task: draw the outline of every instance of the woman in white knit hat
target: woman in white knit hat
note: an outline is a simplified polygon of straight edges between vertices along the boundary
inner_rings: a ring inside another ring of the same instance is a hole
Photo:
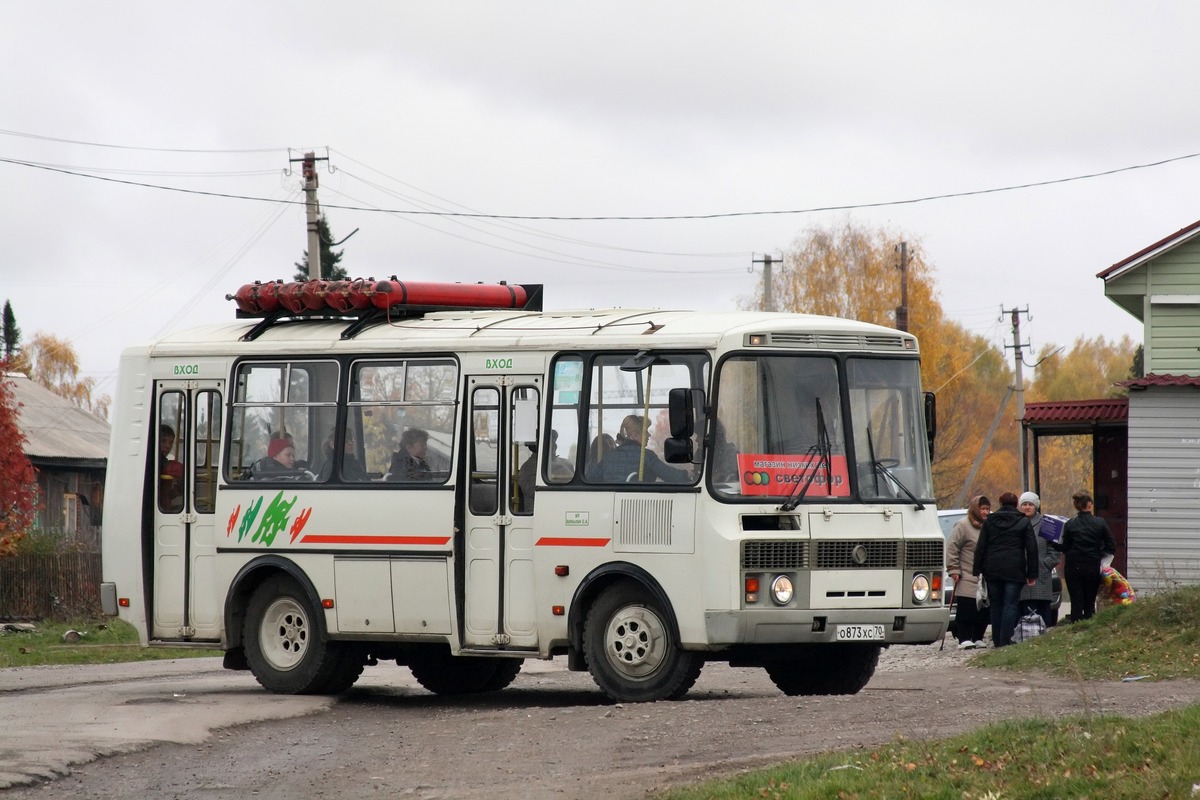
[[[1052,624],[1052,602],[1053,598],[1052,571],[1060,557],[1058,552],[1050,548],[1046,539],[1040,535],[1036,537],[1038,555],[1038,576],[1035,584],[1023,587],[1019,599],[1022,617],[1031,612],[1037,613],[1049,628]],[[1036,534],[1040,534],[1043,515],[1040,509],[1040,497],[1032,492],[1026,491],[1018,498],[1018,508],[1028,518]]]

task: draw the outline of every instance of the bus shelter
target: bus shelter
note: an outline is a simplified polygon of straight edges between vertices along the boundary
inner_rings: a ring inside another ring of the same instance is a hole
[[[1127,485],[1128,450],[1128,398],[1121,398],[1026,403],[1022,422],[1023,430],[1032,435],[1033,489],[1041,495],[1039,442],[1042,438],[1061,436],[1090,436],[1092,444],[1093,492],[1095,499],[1095,513],[1107,520],[1118,549],[1112,566],[1126,575],[1128,490]]]

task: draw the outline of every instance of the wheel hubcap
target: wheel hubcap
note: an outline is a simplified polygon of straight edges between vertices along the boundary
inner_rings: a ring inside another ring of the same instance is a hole
[[[260,633],[260,643],[263,654],[275,669],[282,671],[292,669],[303,659],[308,647],[310,632],[306,612],[301,605],[291,598],[279,598],[272,603],[265,612]]]
[[[665,658],[668,645],[666,627],[656,613],[642,606],[629,606],[618,611],[612,618],[607,626],[605,655],[612,666],[630,678],[643,679],[653,675]]]

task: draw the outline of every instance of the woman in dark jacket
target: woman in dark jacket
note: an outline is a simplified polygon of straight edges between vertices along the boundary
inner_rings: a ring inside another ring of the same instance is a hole
[[[1073,504],[1078,514],[1064,525],[1061,543],[1051,543],[1052,547],[1065,553],[1065,576],[1071,604],[1071,621],[1090,618],[1095,614],[1096,598],[1101,579],[1100,571],[1102,557],[1115,554],[1115,540],[1106,522],[1102,519],[1093,515],[1093,499],[1089,492],[1079,491],[1072,496]]]
[[[1038,553],[1035,533],[1028,519],[1017,508],[1018,497],[1010,491],[1000,495],[1000,509],[991,513],[983,523],[977,543],[972,572],[986,581],[991,613],[992,636],[994,645],[999,648],[1010,644],[1019,614],[1019,599],[1022,587],[1035,585],[1038,574]]]
[[[1050,548],[1047,539],[1041,535],[1041,527],[1044,517],[1040,508],[1040,499],[1037,494],[1027,491],[1019,497],[1018,508],[1029,520],[1037,536],[1035,540],[1038,550],[1039,571],[1036,584],[1023,587],[1020,596],[1020,616],[1024,616],[1032,612],[1039,615],[1047,628],[1052,627],[1057,620],[1052,610],[1053,592],[1053,570],[1061,558],[1061,553]]]

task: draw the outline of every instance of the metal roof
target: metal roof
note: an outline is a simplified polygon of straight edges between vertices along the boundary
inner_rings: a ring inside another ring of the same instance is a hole
[[[35,464],[39,461],[54,461],[93,462],[94,466],[103,467],[107,460],[111,428],[107,421],[77,406],[69,400],[54,393],[22,374],[9,373],[3,377],[10,382],[17,405],[17,427],[26,436],[25,455]]]
[[[1121,426],[1127,424],[1128,414],[1128,397],[1100,399],[1026,403],[1022,424],[1040,433],[1074,431],[1085,431],[1102,426]]]
[[[1127,387],[1133,390],[1143,390],[1151,386],[1200,387],[1200,377],[1187,375],[1149,374],[1143,377],[1120,382],[1116,385]]]
[[[1154,243],[1101,271],[1095,276],[1107,281],[1133,269],[1150,260],[1200,235],[1200,221],[1197,221]]]

